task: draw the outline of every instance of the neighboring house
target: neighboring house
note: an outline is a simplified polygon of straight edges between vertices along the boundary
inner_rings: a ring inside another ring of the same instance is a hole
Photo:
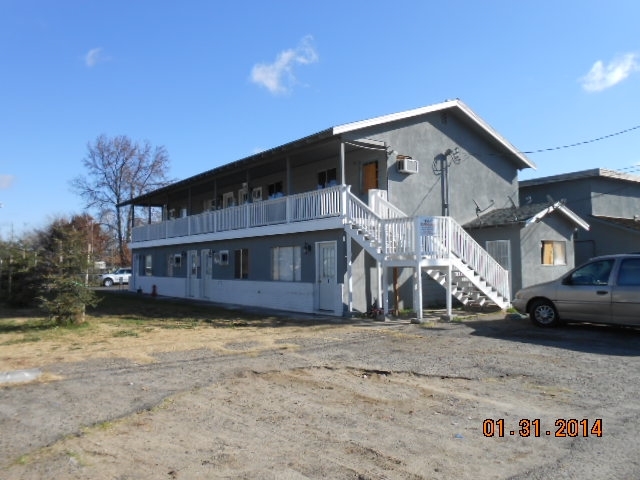
[[[516,206],[494,210],[475,219],[464,226],[476,240],[485,247],[500,264],[511,272],[511,291],[514,293],[521,288],[538,283],[556,279],[574,266],[573,240],[576,230],[589,231],[589,225],[577,215],[560,202],[556,202],[550,205],[547,203]]]
[[[640,250],[640,176],[604,169],[592,169],[583,171],[528,180],[520,182],[520,203],[525,204],[529,202],[544,202],[551,198],[556,201],[562,200],[565,205],[583,218],[591,227],[588,232],[580,231],[574,236],[575,264],[581,264],[595,256],[607,254],[636,252]]]
[[[518,171],[534,164],[458,99],[430,106],[338,126],[207,171],[120,204],[147,207],[149,220],[153,209],[162,209],[164,221],[134,227],[132,240],[133,274],[129,289],[151,291],[154,286],[160,295],[206,299],[210,301],[336,315],[367,311],[373,304],[387,311],[409,309],[422,316],[422,306],[430,303],[427,274],[445,287],[449,312],[452,294],[464,301],[470,298],[490,300],[503,308],[510,304],[509,273],[481,248],[460,225],[475,220],[478,207],[517,201]],[[468,279],[464,294],[458,278]]]

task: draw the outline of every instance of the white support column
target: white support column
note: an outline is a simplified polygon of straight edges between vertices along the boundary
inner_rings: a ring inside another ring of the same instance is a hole
[[[417,319],[420,320],[423,318],[423,312],[422,303],[423,299],[422,292],[422,275],[420,263],[418,262],[415,267],[414,270],[413,289],[414,287],[414,310],[416,310]]]
[[[345,233],[343,233],[346,243],[347,269],[348,307],[348,312],[351,314],[353,311],[353,284],[352,261],[352,240],[350,236]]]
[[[452,273],[453,271],[450,259],[447,266],[447,291],[446,302],[447,316],[450,320],[452,317]]]
[[[285,168],[286,172],[285,184],[284,188],[286,188],[285,196],[286,195],[288,196],[292,194],[291,189],[291,165],[290,158],[291,157],[287,156],[285,162]]]
[[[448,248],[447,257],[447,295],[446,300],[447,316],[448,320],[452,318],[452,277],[453,273],[452,264],[452,254],[451,250],[452,240],[452,228],[451,217],[446,217],[446,225],[447,231],[446,235]]]
[[[387,271],[387,267],[382,264],[381,280],[382,288],[382,307],[385,315],[387,315],[389,311],[388,298],[388,288]]]
[[[423,310],[422,306],[423,302],[422,293],[422,283],[421,260],[422,256],[421,245],[420,216],[414,219],[414,241],[415,249],[414,256],[416,263],[414,270],[413,289],[414,287],[414,310],[416,310],[417,318],[420,321],[423,317]]]
[[[345,177],[345,144],[341,140],[340,145],[339,151],[340,169],[340,181],[341,185],[345,185],[346,184]]]
[[[376,261],[376,266],[377,288],[377,307],[380,309],[384,309],[384,304],[382,296],[383,296],[382,287],[382,277],[381,279],[382,271],[382,265],[380,261]],[[386,315],[386,308],[384,312]]]

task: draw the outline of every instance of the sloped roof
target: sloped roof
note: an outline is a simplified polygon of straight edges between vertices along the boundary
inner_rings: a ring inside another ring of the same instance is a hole
[[[631,182],[640,183],[640,176],[603,168],[595,168],[586,170],[556,175],[525,180],[518,182],[521,188],[559,182],[572,181],[588,178],[600,177],[604,178],[613,179]]]
[[[161,195],[184,188],[196,182],[205,181],[214,176],[244,168],[268,159],[293,153],[298,149],[306,148],[313,145],[320,145],[344,135],[348,137],[350,134],[366,128],[390,123],[432,113],[450,110],[458,113],[461,119],[473,128],[485,135],[508,153],[511,159],[519,169],[528,168],[536,168],[535,164],[519,151],[487,123],[460,100],[455,99],[428,106],[350,123],[332,127],[293,141],[258,153],[232,162],[227,163],[123,202],[119,206],[134,204],[142,204],[157,198]]]
[[[494,210],[483,215],[464,225],[464,228],[474,229],[505,226],[518,225],[525,227],[537,222],[546,216],[555,212],[560,213],[576,225],[588,231],[590,226],[576,214],[560,202],[550,205],[546,203],[530,204],[517,207],[504,208]]]
[[[333,127],[333,134],[337,135],[387,123],[419,116],[449,109],[453,109],[462,114],[465,118],[504,148],[516,158],[519,160],[519,168],[536,168],[535,164],[503,137],[487,123],[483,120],[464,103],[460,99],[455,99],[428,106],[364,120]]]

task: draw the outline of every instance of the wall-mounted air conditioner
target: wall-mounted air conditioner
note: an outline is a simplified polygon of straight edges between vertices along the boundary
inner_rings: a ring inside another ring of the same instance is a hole
[[[397,158],[397,164],[396,162],[397,169],[400,173],[411,174],[418,173],[418,161],[413,159],[409,156],[403,155],[398,155]]]
[[[215,252],[213,254],[213,262],[218,265],[228,265],[229,261],[229,255],[228,250],[221,250],[223,251]]]

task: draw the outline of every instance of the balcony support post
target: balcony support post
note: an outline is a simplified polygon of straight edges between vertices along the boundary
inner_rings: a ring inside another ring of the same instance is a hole
[[[422,271],[420,263],[420,260],[418,260],[414,268],[414,274],[413,283],[414,293],[413,297],[414,301],[414,308],[418,321],[422,320],[423,316],[423,310],[422,306],[423,302],[422,287]]]

